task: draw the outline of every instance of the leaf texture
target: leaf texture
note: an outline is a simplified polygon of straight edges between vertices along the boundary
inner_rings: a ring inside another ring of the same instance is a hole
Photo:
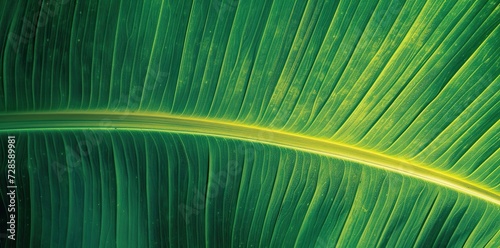
[[[498,236],[496,229],[500,220],[496,205],[409,177],[373,168],[357,163],[258,143],[196,135],[135,131],[112,131],[68,130],[64,131],[36,131],[20,134],[23,152],[29,153],[28,161],[53,161],[52,164],[30,162],[28,168],[22,168],[30,192],[20,194],[35,196],[28,199],[31,205],[22,205],[21,211],[29,213],[31,226],[31,239],[22,246],[42,247],[51,246],[115,246],[119,247],[176,246],[272,246],[327,247],[334,243],[344,247],[401,246],[478,246],[493,245]],[[70,167],[65,166],[68,159],[74,160]]]
[[[141,246],[314,247],[409,247],[498,247],[500,242],[500,54],[500,6],[498,0],[459,1],[387,0],[352,1],[342,0],[272,0],[110,1],[25,1],[0,1],[0,135],[19,135],[20,204],[19,235],[18,247]],[[6,142],[2,143],[1,159],[6,158]],[[232,169],[238,169],[234,176],[225,175]],[[379,165],[384,158],[395,162]],[[486,192],[491,198],[482,197],[478,192]],[[288,142],[279,137],[293,137]],[[414,173],[410,168],[423,168]]]

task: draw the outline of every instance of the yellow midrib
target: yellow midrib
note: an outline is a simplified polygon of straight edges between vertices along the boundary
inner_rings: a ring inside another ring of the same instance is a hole
[[[8,131],[34,129],[91,128],[99,128],[103,129],[118,128],[167,131],[185,133],[193,133],[242,139],[286,147],[290,148],[358,162],[371,166],[399,173],[424,180],[459,191],[472,196],[500,205],[500,194],[460,177],[396,158],[346,145],[316,138],[252,126],[225,122],[213,120],[154,113],[146,113],[116,112],[112,113],[104,112],[32,112],[0,115],[0,131]]]

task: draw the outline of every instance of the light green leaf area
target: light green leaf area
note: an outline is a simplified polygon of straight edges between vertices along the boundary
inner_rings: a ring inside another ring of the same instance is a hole
[[[500,2],[496,0],[408,0],[351,1],[347,0],[278,0],[110,1],[25,0],[0,2],[0,163],[6,164],[8,151],[7,135],[16,135],[17,247],[420,247],[500,247]],[[3,207],[8,208],[7,181],[0,180]],[[15,243],[7,240],[6,247]]]

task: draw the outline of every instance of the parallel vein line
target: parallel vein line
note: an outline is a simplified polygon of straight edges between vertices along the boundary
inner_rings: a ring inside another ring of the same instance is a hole
[[[358,162],[374,167],[414,177],[446,187],[487,201],[500,206],[500,193],[463,178],[408,161],[339,143],[311,137],[253,126],[199,118],[185,117],[154,113],[106,112],[24,112],[26,113],[6,114],[0,115],[1,122],[0,127],[0,132],[20,130],[61,129],[68,128],[75,129],[84,129],[88,128],[99,129],[105,129],[116,128],[132,130],[154,130],[217,136],[248,140],[295,149]]]

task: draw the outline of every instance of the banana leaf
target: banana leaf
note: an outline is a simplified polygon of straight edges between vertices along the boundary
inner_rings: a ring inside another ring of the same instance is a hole
[[[70,0],[12,1],[0,0],[0,111],[1,209],[1,247],[500,247],[500,0],[355,0],[188,0],[184,1]]]

